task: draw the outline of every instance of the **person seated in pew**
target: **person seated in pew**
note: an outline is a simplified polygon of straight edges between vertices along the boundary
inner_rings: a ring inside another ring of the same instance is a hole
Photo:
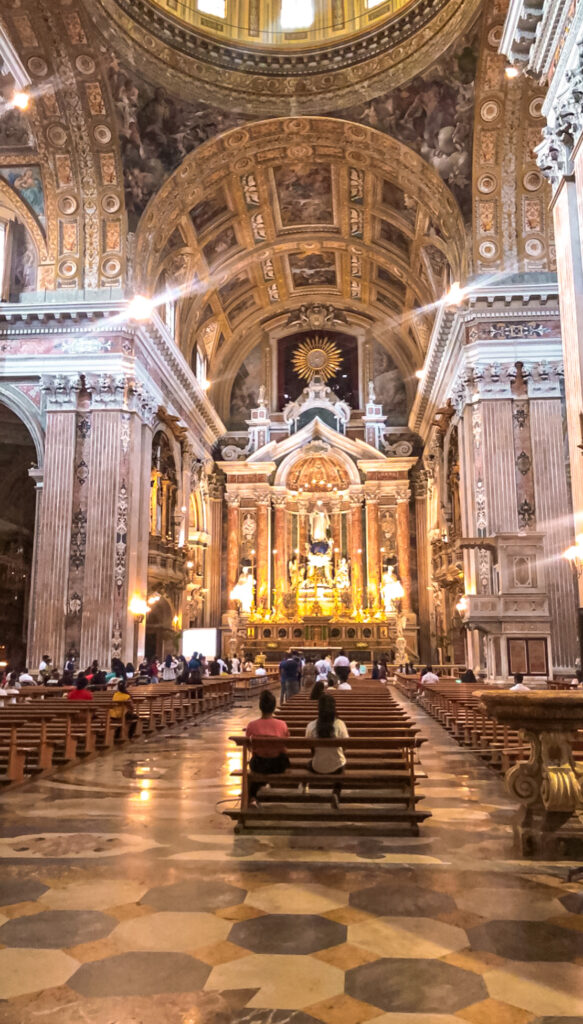
[[[28,667],[25,667],[23,671],[20,675],[18,680],[21,685],[29,686],[32,685],[37,685],[33,677],[29,672]]]
[[[530,692],[530,688],[523,681],[524,677],[522,673],[514,673],[514,685],[509,689],[513,692]]]
[[[439,678],[436,673],[433,672],[432,666],[428,666],[422,671],[420,681],[422,685],[433,685],[439,683]]]
[[[348,681],[349,671],[348,667],[344,666],[337,666],[336,671],[338,681],[336,690],[351,691],[352,687]]]
[[[305,734],[308,739],[342,739],[350,737],[345,723],[336,716],[336,699],[330,694],[324,693],[319,697],[318,710],[318,718],[307,725]],[[341,747],[320,747],[314,749],[312,759],[308,766],[309,770],[315,774],[338,775],[342,774],[346,762],[346,758]],[[331,804],[334,809],[338,809],[341,792],[341,782],[334,785],[331,797]],[[306,785],[303,792],[307,791]]]
[[[125,667],[125,676],[126,680],[133,679],[136,673],[135,667],[132,662],[128,662]]]
[[[355,660],[350,663],[350,668],[351,674],[355,677],[360,677],[362,673],[361,674],[361,669],[360,662]]]
[[[110,710],[110,719],[116,724],[121,725],[125,717],[129,724],[129,737],[132,738],[135,732],[137,725],[138,717],[135,706],[127,689],[127,685],[126,680],[121,679],[118,684],[117,688],[112,697],[112,706]]]
[[[323,679],[318,679],[314,684],[310,694],[310,700],[319,700],[320,696],[326,691],[326,684]]]
[[[571,689],[580,688],[583,686],[583,672],[579,669],[575,671],[575,675],[571,681],[570,685]]]
[[[251,771],[262,774],[282,774],[289,768],[290,762],[285,746],[281,741],[290,736],[287,724],[281,720],[273,717],[276,707],[276,698],[270,690],[263,690],[259,699],[259,708],[261,712],[261,718],[249,722],[246,728],[246,736],[253,740],[253,737],[274,737],[274,743],[262,745],[259,753],[252,752],[252,756],[249,765]],[[250,806],[258,807],[257,796],[262,784],[251,781],[249,789],[249,800]]]
[[[84,673],[79,673],[75,684],[75,688],[69,691],[67,695],[67,700],[76,701],[93,701],[93,695],[88,688],[88,680]]]
[[[475,683],[478,682],[472,669],[467,669],[462,675],[460,681],[463,683]]]

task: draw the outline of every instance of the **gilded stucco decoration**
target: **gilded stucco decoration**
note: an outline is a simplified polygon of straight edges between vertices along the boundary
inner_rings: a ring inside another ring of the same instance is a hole
[[[60,5],[49,0],[10,0],[3,8],[4,28],[30,78],[31,101],[25,117],[30,129],[31,148],[24,154],[0,136],[0,175],[25,203],[47,240],[43,252],[34,239],[39,258],[36,289],[74,289],[121,285],[125,274],[126,225],[123,204],[123,179],[113,124],[111,100],[90,20],[82,7],[74,2]]]
[[[330,118],[285,118],[251,124],[214,138],[190,154],[161,188],[140,221],[136,239],[136,287],[155,293],[174,281],[169,269],[173,264],[183,271],[180,315],[181,341],[186,357],[192,361],[194,346],[203,344],[211,359],[210,378],[220,382],[211,396],[224,416],[236,370],[269,329],[290,334],[290,317],[298,319],[297,309],[330,304],[347,325],[358,326],[360,335],[373,334],[391,352],[400,372],[410,378],[423,361],[431,313],[425,309],[442,297],[450,282],[465,275],[465,228],[460,209],[447,186],[423,158],[404,145],[373,129]],[[362,235],[356,244],[351,229],[353,208],[361,214]],[[430,269],[429,251],[439,253],[439,265]],[[259,236],[254,229],[259,214],[264,228]],[[360,283],[359,297],[355,299],[353,281]]]
[[[552,217],[549,211],[550,189],[536,163],[535,147],[542,141],[544,91],[525,76],[509,79],[505,76],[506,59],[498,53],[508,4],[507,0],[496,0],[485,8],[476,90],[475,134],[473,171],[473,270],[482,274],[491,271],[555,271],[556,262]]]
[[[431,66],[471,25],[481,7],[483,0],[415,0],[397,10],[388,4],[369,12],[369,26],[358,38],[337,39],[333,33],[327,34],[326,45],[310,45],[309,39],[287,40],[287,45],[279,47],[274,61],[274,48],[231,43],[220,30],[211,41],[207,25],[201,33],[144,0],[85,0],[104,37],[128,65],[141,68],[152,82],[174,93],[250,115],[264,116],[267,102],[272,114],[320,113],[365,100],[402,85]]]

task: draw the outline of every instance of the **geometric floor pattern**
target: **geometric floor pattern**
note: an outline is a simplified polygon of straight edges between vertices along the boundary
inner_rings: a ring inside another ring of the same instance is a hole
[[[235,836],[222,811],[234,798],[229,737],[256,711],[246,708],[215,716],[204,724],[148,741],[0,795],[0,1024],[274,1024],[560,1024],[583,1024],[583,887],[565,882],[568,865],[520,860],[512,850],[512,806],[499,779],[419,711],[415,717],[429,741],[422,749],[424,804],[433,813],[417,838],[267,835]]]

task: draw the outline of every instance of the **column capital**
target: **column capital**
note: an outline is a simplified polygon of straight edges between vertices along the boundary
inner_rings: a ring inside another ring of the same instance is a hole
[[[378,504],[379,500],[379,491],[371,491],[369,492],[365,492],[365,499],[366,505]]]
[[[541,361],[523,366],[523,376],[527,379],[528,398],[561,398],[561,385],[564,374],[564,368],[562,361]]]
[[[233,508],[238,509],[240,506],[241,499],[239,494],[227,491],[225,493],[225,500],[230,510]]]
[[[268,493],[260,493],[256,499],[256,504],[261,507],[265,507],[267,508],[271,506],[271,495]]]
[[[81,373],[70,374],[46,375],[41,377],[40,385],[45,401],[47,411],[53,411],[76,410],[79,392],[84,388]]]
[[[416,499],[423,499],[427,496],[429,475],[426,469],[422,468],[417,468],[412,475],[412,481],[414,493]]]
[[[276,509],[285,509],[287,505],[287,496],[284,494],[278,494],[273,496],[272,500],[273,504]]]
[[[401,504],[409,503],[411,495],[411,490],[407,484],[402,484],[404,485],[399,486],[396,492],[396,501],[398,505]]]
[[[211,473],[206,475],[206,479],[208,488],[208,493],[211,500],[218,501],[222,501],[224,490],[224,485],[222,477],[217,473]]]
[[[352,508],[355,508],[362,505],[363,501],[363,496],[360,491],[354,492],[350,491],[349,494],[349,501]]]

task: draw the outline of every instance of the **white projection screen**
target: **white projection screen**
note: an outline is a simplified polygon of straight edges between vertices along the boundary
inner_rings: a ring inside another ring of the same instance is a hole
[[[204,655],[208,658],[215,657],[217,653],[218,631],[216,628],[193,628],[182,631],[182,644],[181,651],[188,661],[195,651]]]

